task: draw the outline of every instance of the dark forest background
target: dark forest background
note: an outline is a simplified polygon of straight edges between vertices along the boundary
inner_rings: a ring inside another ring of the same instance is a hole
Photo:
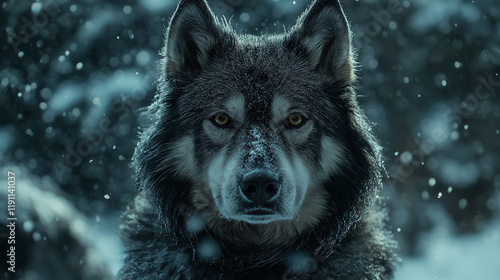
[[[4,225],[7,215],[7,171],[15,172],[17,183],[17,274],[8,273],[5,261],[7,229],[2,225],[0,240],[2,259],[0,275],[8,279],[87,279],[110,278],[117,270],[123,257],[116,231],[118,217],[135,195],[133,171],[129,166],[141,121],[138,111],[150,103],[155,93],[157,65],[166,27],[177,3],[173,0],[104,1],[96,0],[65,0],[25,1],[0,1],[0,185],[0,223]],[[500,104],[500,9],[496,1],[432,0],[407,1],[343,0],[343,5],[354,34],[353,43],[357,49],[360,79],[358,93],[360,102],[375,125],[375,132],[383,146],[387,173],[383,194],[391,210],[391,223],[394,234],[400,243],[403,262],[396,279],[479,279],[497,279],[500,274]],[[248,1],[238,0],[207,1],[218,16],[225,16],[237,32],[255,34],[280,33],[292,24],[310,2],[285,0]]]

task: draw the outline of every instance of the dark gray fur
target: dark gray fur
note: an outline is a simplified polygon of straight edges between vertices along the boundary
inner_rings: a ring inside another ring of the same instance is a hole
[[[125,212],[121,228],[127,256],[117,279],[390,279],[397,260],[395,243],[386,225],[386,211],[376,194],[381,187],[381,173],[383,169],[379,147],[355,98],[354,87],[355,79],[349,27],[337,0],[318,0],[313,3],[290,31],[282,35],[255,37],[235,34],[227,24],[218,22],[204,0],[185,0],[180,3],[169,25],[159,81],[159,92],[148,112],[151,123],[142,133],[134,158],[140,192],[136,200]],[[241,92],[249,103],[248,113],[254,122],[264,122],[269,116],[269,105],[275,92],[280,92],[313,114],[315,127],[307,142],[300,147],[301,155],[319,167],[321,136],[328,136],[343,144],[348,154],[338,173],[331,174],[322,187],[328,192],[329,209],[319,224],[287,243],[261,246],[244,242],[231,242],[227,236],[221,236],[206,228],[196,234],[186,231],[185,219],[196,214],[191,205],[190,194],[195,182],[177,175],[174,162],[168,165],[170,147],[185,135],[194,135],[196,164],[201,172],[218,147],[203,137],[201,123],[206,119],[206,112],[236,91]],[[210,240],[219,246],[219,254],[211,259],[202,259],[197,252],[199,241]]]

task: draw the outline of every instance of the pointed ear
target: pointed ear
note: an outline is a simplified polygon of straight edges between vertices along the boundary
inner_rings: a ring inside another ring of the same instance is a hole
[[[312,68],[328,77],[343,78],[349,81],[354,80],[354,74],[353,59],[351,41],[349,26],[340,4],[338,0],[315,0],[303,14],[298,18],[296,25],[290,30],[289,39],[300,46],[302,53],[304,51]]]
[[[167,37],[164,52],[164,60],[163,62],[164,72],[168,78],[179,74],[184,74],[202,69],[209,61],[211,52],[222,37],[222,30],[217,20],[211,11],[205,0],[181,0],[170,22],[167,32]]]

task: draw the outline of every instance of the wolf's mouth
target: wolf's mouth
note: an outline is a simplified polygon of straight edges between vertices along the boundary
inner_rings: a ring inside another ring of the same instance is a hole
[[[267,208],[255,208],[247,210],[243,213],[246,215],[252,215],[256,216],[267,215],[274,215],[275,213],[275,211],[271,209]]]
[[[253,224],[266,224],[274,221],[281,220],[288,220],[292,218],[292,217],[285,215],[281,214],[278,209],[274,209],[266,207],[250,207],[252,208],[247,208],[232,217],[236,220],[241,220]]]

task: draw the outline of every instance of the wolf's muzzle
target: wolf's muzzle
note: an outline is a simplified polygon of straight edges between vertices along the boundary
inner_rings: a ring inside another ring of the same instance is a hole
[[[278,195],[279,191],[281,187],[281,184],[275,173],[265,170],[260,170],[248,174],[242,177],[239,185],[241,192],[243,196],[247,201],[255,204],[255,206],[264,206],[275,199]]]

